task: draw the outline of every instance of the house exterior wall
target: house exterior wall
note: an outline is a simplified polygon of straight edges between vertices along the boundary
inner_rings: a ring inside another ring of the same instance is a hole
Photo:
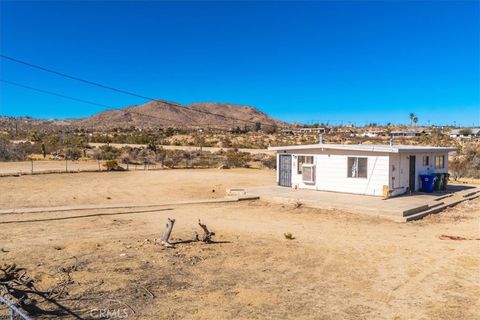
[[[430,152],[428,153],[394,153],[390,154],[389,180],[390,182],[389,186],[391,191],[393,189],[392,196],[399,195],[408,191],[409,183],[409,162],[412,155],[416,156],[415,165],[415,191],[419,190],[421,186],[419,175],[421,174],[438,173],[448,173],[448,152]],[[444,168],[435,168],[435,156],[442,156],[443,155],[445,160],[444,164]],[[423,165],[423,156],[429,156],[429,165]]]
[[[298,150],[286,152],[293,155],[292,160],[292,187],[317,190],[342,192],[379,196],[383,195],[383,186],[388,185],[389,177],[389,155],[386,153],[375,153],[358,151],[340,150],[311,150]],[[297,173],[298,157],[304,155],[312,155],[315,167],[315,184],[310,184],[302,182],[302,175]],[[363,157],[367,158],[367,178],[352,178],[347,176],[348,172],[348,157]]]
[[[412,155],[416,156],[415,167],[415,191],[418,191],[421,186],[419,175],[431,173],[448,173],[448,152],[410,153],[389,153],[323,149],[291,150],[282,154],[292,154],[292,188],[298,188],[360,194],[378,196],[383,196],[383,186],[389,186],[393,196],[402,194],[408,191],[409,183],[409,159]],[[315,167],[315,184],[303,183],[302,175],[297,172],[299,156],[313,156],[313,163]],[[354,178],[348,177],[348,157],[367,157],[367,178]],[[439,169],[435,168],[435,156],[443,155],[445,160],[444,167]],[[429,165],[423,165],[423,156],[429,156]],[[277,168],[279,163],[280,152],[277,156]],[[279,178],[277,169],[277,182],[278,184]]]

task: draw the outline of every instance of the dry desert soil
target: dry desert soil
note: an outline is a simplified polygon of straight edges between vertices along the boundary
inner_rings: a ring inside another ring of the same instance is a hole
[[[174,205],[151,208],[111,209],[93,209],[80,211],[46,212],[0,215],[0,265],[13,262],[26,269],[38,289],[47,290],[60,280],[62,268],[71,268],[71,282],[57,301],[64,309],[62,318],[99,319],[100,311],[109,310],[111,318],[147,319],[480,319],[480,243],[479,239],[480,203],[478,198],[417,222],[398,223],[341,211],[316,209],[269,203],[260,200],[229,203]],[[137,172],[57,174],[0,178],[0,209],[72,205],[125,203],[138,204],[155,202],[223,197],[226,187],[256,186],[274,183],[274,171],[245,169],[223,170],[174,170]],[[167,249],[154,241],[160,237],[168,217],[176,219],[173,235],[176,249]],[[198,218],[216,233],[215,243],[192,242],[192,230],[198,230]],[[58,307],[47,303],[40,306],[45,311],[62,312]],[[36,318],[58,318],[60,313],[53,314],[37,313]],[[459,236],[468,240],[450,240],[440,235]],[[291,232],[295,239],[287,240],[283,235]]]

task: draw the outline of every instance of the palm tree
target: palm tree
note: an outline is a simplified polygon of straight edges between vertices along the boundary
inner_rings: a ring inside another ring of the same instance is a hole
[[[411,126],[413,126],[413,119],[415,118],[415,114],[414,113],[410,113],[409,116],[411,122]]]
[[[418,121],[418,117],[416,116],[414,116],[412,120],[414,124],[415,128],[416,126]]]

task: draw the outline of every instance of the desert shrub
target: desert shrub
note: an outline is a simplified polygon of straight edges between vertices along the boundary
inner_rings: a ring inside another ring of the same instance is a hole
[[[463,136],[467,136],[472,135],[473,131],[472,133],[472,129],[468,128],[463,128],[465,129],[461,129],[459,132],[459,134]]]
[[[222,148],[227,148],[232,147],[232,142],[230,138],[228,137],[224,137],[221,142]]]
[[[185,160],[184,151],[180,150],[166,150],[166,154],[164,163],[167,167],[171,168],[175,168],[176,167],[181,163],[184,158]]]
[[[8,140],[4,139],[0,139],[0,161],[13,161],[24,160],[26,159],[26,155],[25,151],[21,148],[21,146],[10,143]]]
[[[80,149],[74,148],[69,148],[64,151],[66,159],[71,160],[78,160],[82,155],[82,153]]]
[[[94,152],[94,158],[97,160],[113,160],[117,159],[120,155],[120,150],[111,146],[107,145],[104,145]]]
[[[251,161],[251,155],[248,153],[244,152],[240,152],[237,150],[229,150],[225,153],[226,161],[226,165],[229,167],[248,167],[248,162]]]
[[[477,143],[470,143],[465,146],[462,152],[465,158],[467,170],[466,176],[468,177],[475,178],[480,178],[480,143],[476,142]]]
[[[262,165],[267,168],[270,169],[275,169],[276,167],[276,157],[274,156],[268,155],[262,159],[261,160]]]
[[[451,175],[454,180],[457,180],[463,177],[467,174],[468,170],[468,160],[464,158],[458,158],[458,157],[449,162],[449,170]]]
[[[113,160],[108,160],[104,163],[104,167],[106,167],[107,171],[112,171],[117,170],[119,166],[118,165],[117,161]]]

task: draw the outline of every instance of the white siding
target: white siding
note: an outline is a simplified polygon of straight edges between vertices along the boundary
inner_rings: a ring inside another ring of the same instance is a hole
[[[298,150],[290,153],[294,154],[292,166],[292,187],[331,191],[379,196],[383,195],[383,186],[389,184],[389,155],[386,153],[376,153],[356,151],[340,150]],[[302,176],[297,173],[297,160],[299,155],[313,155],[316,173],[316,179],[315,184],[306,184],[302,182]],[[348,169],[348,157],[367,157],[367,178],[351,178],[347,177]]]
[[[420,174],[439,173],[448,173],[448,152],[431,152],[429,153],[408,153],[390,154],[390,189],[393,190],[392,195],[397,195],[407,192],[409,185],[409,159],[411,155],[416,155],[416,162],[415,166],[416,170],[415,179],[415,191],[419,190],[421,186],[419,176]],[[442,154],[445,158],[445,165],[443,169],[435,169],[435,156],[441,156]],[[423,166],[423,156],[429,156],[429,166]]]

